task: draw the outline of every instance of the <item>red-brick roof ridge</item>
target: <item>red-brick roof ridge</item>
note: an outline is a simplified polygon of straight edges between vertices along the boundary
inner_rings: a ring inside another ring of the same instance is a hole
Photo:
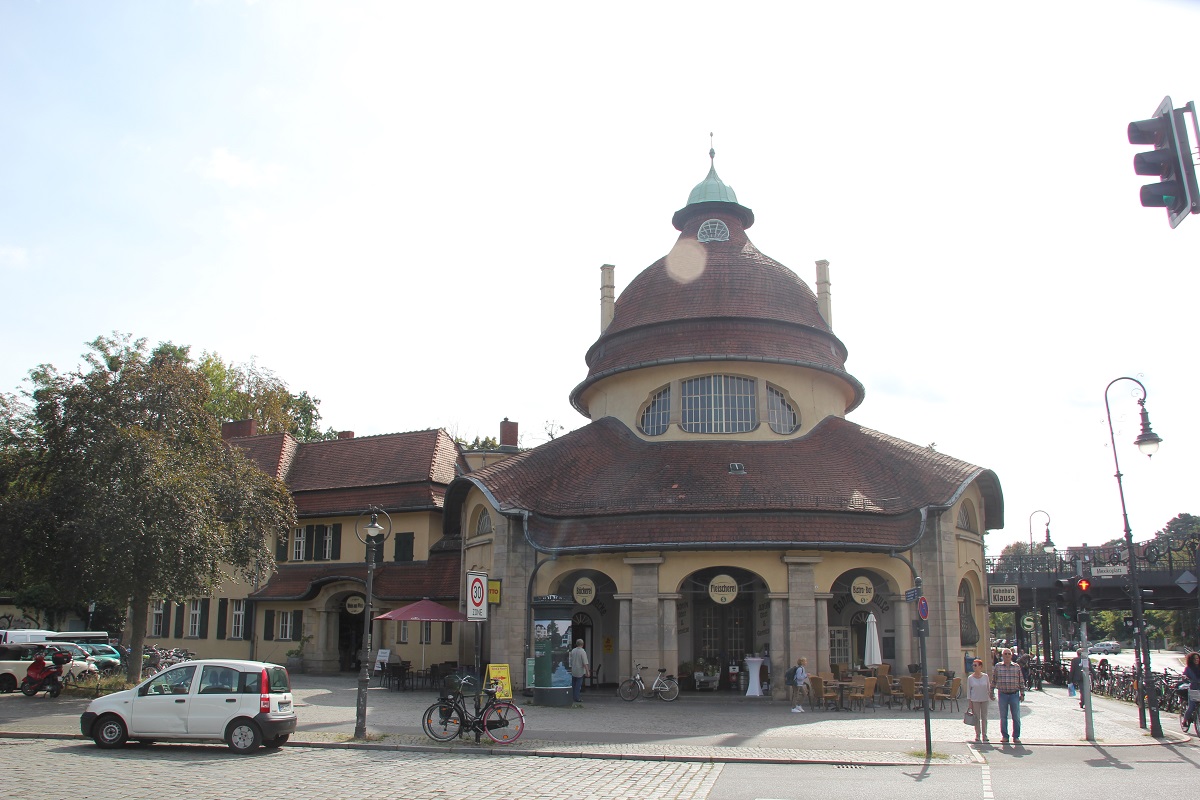
[[[998,479],[988,470],[837,417],[828,417],[803,438],[776,441],[712,440],[659,442],[642,440],[613,418],[605,418],[459,480],[483,487],[504,510],[524,509],[543,516],[567,519],[601,516],[667,513],[844,512],[859,516],[892,516],[953,501],[971,481],[980,478],[989,502],[988,529],[1004,526]],[[447,515],[456,513],[455,495],[466,490],[456,482],[447,494]],[[743,463],[746,475],[729,474],[730,462]],[[447,530],[452,530],[458,520],[447,519]]]

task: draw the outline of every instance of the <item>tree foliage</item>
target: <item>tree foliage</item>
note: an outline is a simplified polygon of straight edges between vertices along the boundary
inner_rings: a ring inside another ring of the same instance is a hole
[[[304,442],[335,439],[338,433],[329,427],[324,433],[320,429],[321,416],[319,410],[320,400],[303,391],[293,394],[285,383],[272,373],[252,362],[246,365],[236,365],[224,362],[217,354],[205,352],[199,360],[197,368],[207,381],[209,388],[208,410],[220,421],[255,419],[260,434],[287,432]]]
[[[190,362],[187,349],[167,342],[148,352],[144,341],[118,336],[95,339],[81,369],[63,375],[47,364],[31,371],[33,405],[24,413],[10,410],[7,426],[16,431],[4,450],[0,524],[15,532],[23,584],[49,583],[61,593],[65,604],[94,600],[130,608],[131,645],[140,653],[151,598],[181,599],[209,594],[225,577],[262,575],[273,567],[271,541],[294,524],[295,508],[288,488],[221,441],[219,420],[212,414],[208,378]]]

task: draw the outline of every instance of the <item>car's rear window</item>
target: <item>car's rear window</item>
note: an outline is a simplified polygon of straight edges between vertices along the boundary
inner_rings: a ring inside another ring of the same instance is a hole
[[[290,692],[290,684],[289,675],[285,667],[276,666],[267,668],[268,677],[271,693],[277,693]]]
[[[271,667],[266,669],[268,676],[268,692],[273,693],[290,692],[289,676],[286,669],[282,667]],[[263,669],[241,673],[239,692],[246,694],[258,694],[263,692],[262,683]]]

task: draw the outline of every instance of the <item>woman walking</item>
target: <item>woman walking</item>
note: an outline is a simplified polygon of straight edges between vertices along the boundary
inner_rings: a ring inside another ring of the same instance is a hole
[[[985,741],[989,741],[987,734],[987,712],[990,700],[994,699],[989,677],[983,670],[983,661],[976,658],[973,662],[973,673],[967,677],[967,691],[969,706],[974,718],[975,742]]]

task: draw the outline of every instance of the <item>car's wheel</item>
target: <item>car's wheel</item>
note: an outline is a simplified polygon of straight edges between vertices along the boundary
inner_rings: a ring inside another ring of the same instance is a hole
[[[225,738],[228,745],[231,749],[240,754],[247,754],[255,750],[262,742],[261,734],[256,724],[249,719],[239,719],[232,722],[227,729]]]
[[[102,715],[93,725],[92,738],[100,748],[114,748],[122,746],[127,741],[127,730],[125,724],[118,716],[111,714]]]
[[[10,674],[0,675],[0,693],[11,693],[17,689],[17,682],[15,676]]]
[[[289,734],[282,734],[273,738],[264,739],[262,743],[265,748],[271,749],[275,749],[280,747],[287,742],[289,738]]]

